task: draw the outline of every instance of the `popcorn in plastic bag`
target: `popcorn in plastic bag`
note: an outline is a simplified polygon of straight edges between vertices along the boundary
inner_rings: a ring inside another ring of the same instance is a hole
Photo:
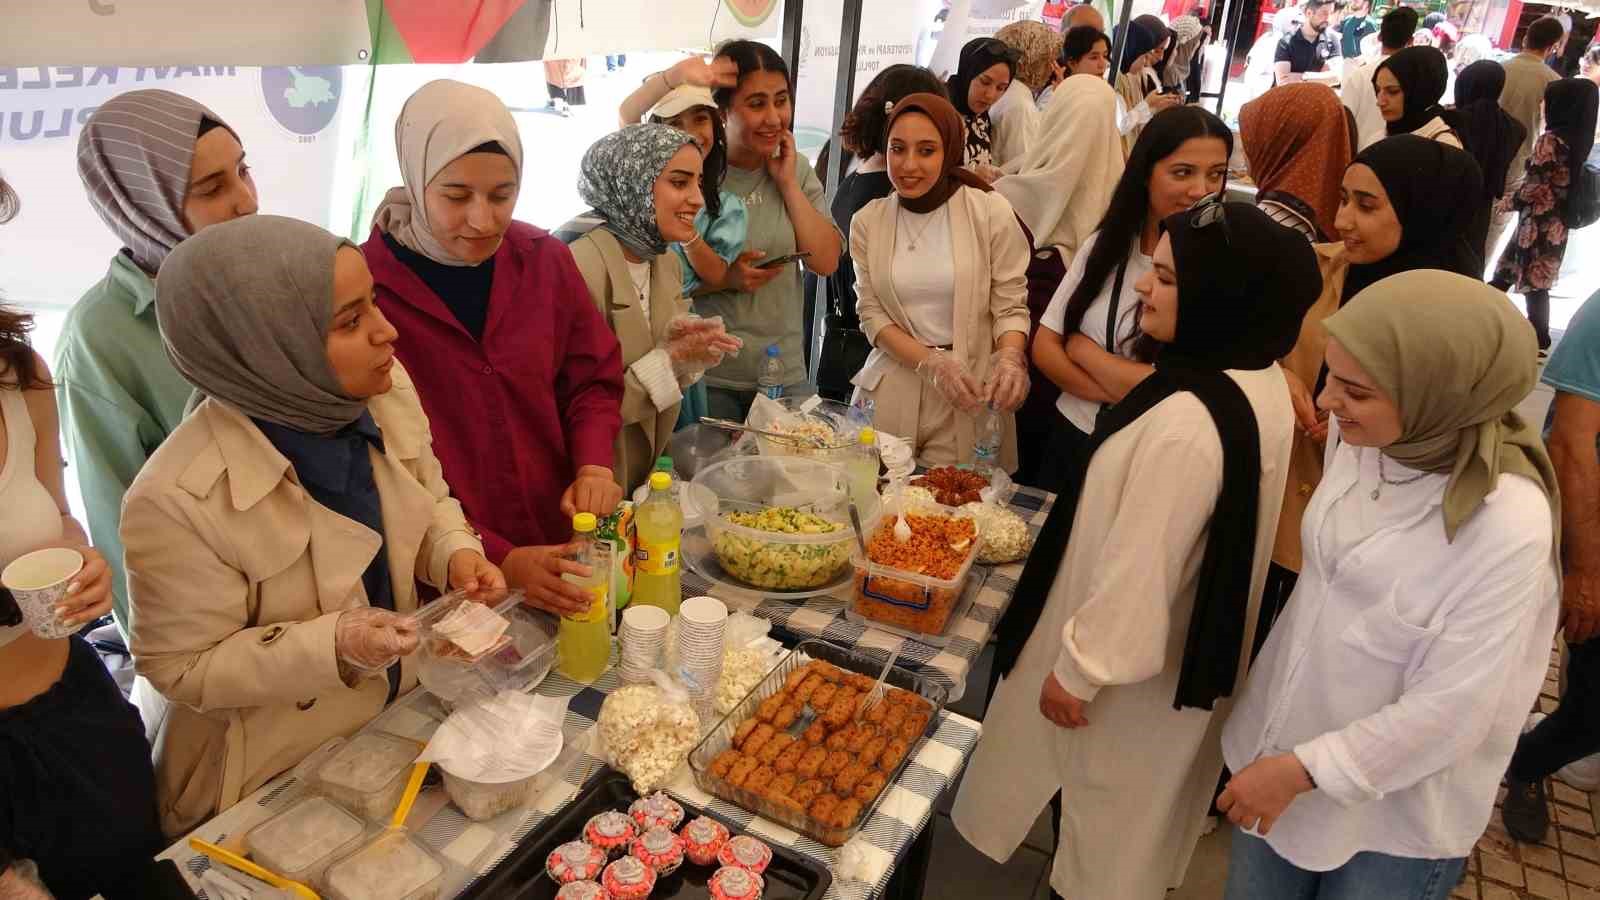
[[[608,696],[601,708],[597,729],[602,755],[608,764],[629,775],[636,791],[643,795],[653,792],[668,783],[700,738],[700,721],[684,687],[659,670],[652,670],[652,684],[627,685]]]

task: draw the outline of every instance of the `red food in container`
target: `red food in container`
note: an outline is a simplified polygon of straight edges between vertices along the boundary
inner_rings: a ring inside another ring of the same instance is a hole
[[[643,900],[653,891],[657,878],[655,870],[631,856],[626,856],[606,866],[600,883],[611,895],[614,900]]]
[[[730,836],[728,829],[721,822],[703,815],[690,822],[682,829],[681,836],[685,843],[685,854],[690,861],[697,865],[708,866],[717,862],[717,855]]]
[[[735,866],[720,869],[712,875],[707,885],[710,896],[716,900],[759,900],[764,890],[764,881],[761,876],[749,870]]]
[[[683,839],[664,826],[655,826],[645,831],[633,844],[630,851],[632,856],[654,869],[659,876],[665,877],[678,869],[683,863],[685,856],[685,848]]]
[[[731,838],[718,852],[718,862],[723,866],[735,866],[747,869],[759,875],[765,871],[771,862],[773,855],[771,848],[757,839],[744,835]]]
[[[638,829],[634,821],[626,814],[614,811],[609,811],[592,817],[585,826],[583,833],[584,840],[613,857],[624,854],[638,833]]]

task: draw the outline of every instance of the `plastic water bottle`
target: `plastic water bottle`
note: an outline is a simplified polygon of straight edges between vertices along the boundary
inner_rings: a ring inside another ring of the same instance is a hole
[[[857,446],[852,448],[846,462],[846,468],[849,475],[849,489],[851,500],[859,507],[865,506],[867,496],[876,496],[877,490],[880,457],[875,430],[869,427],[860,429],[857,439]]]
[[[776,400],[782,397],[784,392],[784,366],[780,356],[780,351],[777,344],[772,344],[767,347],[758,379],[759,392],[771,399]]]
[[[665,472],[654,472],[649,479],[650,496],[636,511],[634,520],[637,539],[635,578],[631,604],[657,606],[676,616],[681,602],[680,560],[683,519],[678,503],[672,497],[673,477]]]
[[[998,467],[1003,435],[1003,427],[1000,412],[991,406],[986,406],[978,418],[974,451],[974,464],[977,469],[984,470]]]

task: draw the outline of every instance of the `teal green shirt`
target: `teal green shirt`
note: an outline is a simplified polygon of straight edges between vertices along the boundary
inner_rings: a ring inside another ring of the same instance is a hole
[[[121,252],[112,259],[108,274],[79,300],[67,316],[58,347],[54,374],[62,431],[86,507],[90,538],[107,560],[113,576],[113,614],[125,635],[128,629],[128,601],[119,528],[122,498],[146,460],[179,424],[192,389],[170,362],[161,339],[154,307],[155,282]]]

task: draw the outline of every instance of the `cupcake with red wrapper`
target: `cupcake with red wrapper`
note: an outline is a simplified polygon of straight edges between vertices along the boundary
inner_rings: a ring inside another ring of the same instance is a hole
[[[631,855],[653,868],[659,876],[665,877],[678,869],[683,863],[685,856],[685,845],[683,839],[666,827],[656,826],[648,829],[632,844],[630,851]]]
[[[718,852],[718,862],[725,867],[732,866],[747,869],[758,875],[762,874],[770,864],[773,854],[771,848],[764,843],[752,837],[742,835],[731,838]]]
[[[735,866],[720,868],[711,877],[707,885],[710,896],[716,900],[759,900],[764,890],[764,881],[761,876],[749,870]]]
[[[632,818],[623,813],[615,811],[607,811],[591,818],[585,826],[583,833],[584,840],[593,846],[599,848],[612,858],[625,854],[629,845],[637,835],[638,829]]]
[[[690,861],[697,865],[708,866],[716,863],[718,853],[730,837],[729,830],[720,822],[707,816],[700,816],[686,825],[680,834],[685,843],[685,854]]]
[[[606,852],[583,841],[574,841],[558,846],[547,858],[547,872],[557,883],[562,885],[585,880],[592,881],[599,876],[607,860]]]
[[[564,885],[556,894],[555,900],[612,900],[611,896],[602,885],[594,881],[579,881]]]
[[[602,877],[601,884],[614,900],[643,900],[653,891],[657,878],[656,872],[649,866],[631,856],[626,856],[606,866]]]
[[[682,824],[685,814],[683,807],[666,794],[659,791],[635,801],[630,807],[629,813],[641,831],[657,826],[661,826],[673,832]]]

